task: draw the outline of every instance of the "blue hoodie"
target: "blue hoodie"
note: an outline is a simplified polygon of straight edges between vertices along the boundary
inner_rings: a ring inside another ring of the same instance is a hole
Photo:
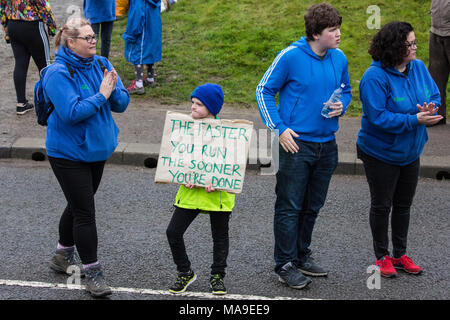
[[[91,24],[112,21],[116,20],[116,0],[83,0],[83,10],[85,18],[90,21]]]
[[[46,143],[47,154],[52,157],[68,159],[74,161],[91,162],[107,160],[118,144],[117,138],[119,130],[112,116],[111,111],[118,112],[125,112],[130,100],[129,95],[119,77],[115,89],[108,100],[99,91],[103,76],[100,65],[96,60],[101,60],[104,66],[110,71],[113,67],[105,57],[95,56],[88,59],[77,56],[70,49],[60,46],[55,55],[56,61],[48,67],[42,82],[45,97],[51,101],[55,108],[48,120]],[[73,77],[69,73],[66,62],[70,65],[74,72]]]
[[[124,56],[132,65],[145,64],[153,64],[161,60],[162,52],[162,38],[161,5],[160,0],[130,0],[129,7],[126,30],[122,37],[125,41]]]
[[[327,101],[335,89],[343,83],[344,87],[342,100],[344,114],[351,100],[351,89],[349,80],[347,59],[342,51],[338,49],[328,49],[323,59],[314,54],[305,37],[302,38],[280,52],[264,75],[256,90],[256,98],[259,110],[264,123],[271,130],[278,129],[280,134],[289,128],[301,136],[297,139],[314,142],[326,142],[335,139],[334,133],[338,130],[338,117],[324,118],[321,114],[323,103]],[[275,97],[279,91],[279,103],[277,111]]]
[[[393,68],[382,68],[380,61],[373,61],[371,65],[366,71],[361,80],[359,90],[363,108],[363,114],[361,120],[361,128],[358,134],[357,144],[366,154],[384,162],[395,165],[407,165],[417,160],[422,152],[428,137],[425,125],[418,124],[417,115],[419,111],[417,104],[421,105],[432,102],[437,106],[441,105],[440,94],[437,86],[431,77],[426,67],[422,61],[415,59],[407,65],[408,74],[406,75]]]

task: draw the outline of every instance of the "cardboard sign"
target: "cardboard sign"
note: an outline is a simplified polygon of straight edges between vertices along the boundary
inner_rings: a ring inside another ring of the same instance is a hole
[[[198,120],[194,120],[191,115],[168,111],[166,117],[155,177],[155,182],[159,183],[192,184],[199,187],[205,187],[211,184],[216,189],[225,190],[232,193],[238,193],[242,191],[249,148],[253,127],[253,122],[245,120],[223,120],[207,118]]]

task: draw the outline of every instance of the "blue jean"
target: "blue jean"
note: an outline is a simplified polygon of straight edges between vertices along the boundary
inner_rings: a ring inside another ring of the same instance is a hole
[[[331,177],[338,163],[338,152],[337,145],[335,140],[323,143],[318,143],[295,140],[300,150],[294,154],[286,152],[280,145],[279,150],[279,167],[276,177],[276,197],[274,223],[275,246],[274,253],[276,273],[286,263],[291,262],[295,264],[304,263],[311,252],[309,248],[316,219],[320,210],[324,205]]]

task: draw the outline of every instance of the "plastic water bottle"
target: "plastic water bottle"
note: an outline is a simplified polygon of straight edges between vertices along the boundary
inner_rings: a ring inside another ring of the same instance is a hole
[[[346,84],[342,83],[339,88],[335,89],[334,91],[328,100],[325,104],[323,108],[322,107],[321,115],[326,118],[330,118],[329,113],[333,111],[334,110],[330,108],[330,105],[334,103],[340,102],[342,97],[343,89],[346,86],[344,85]]]

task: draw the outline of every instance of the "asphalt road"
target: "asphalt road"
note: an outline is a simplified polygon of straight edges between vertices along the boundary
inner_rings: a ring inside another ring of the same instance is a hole
[[[408,253],[425,271],[422,276],[413,276],[402,273],[395,279],[381,279],[380,289],[368,289],[367,280],[372,274],[367,273],[367,268],[374,263],[368,219],[369,193],[365,177],[336,175],[332,179],[327,200],[316,224],[312,247],[315,260],[331,270],[327,278],[315,278],[306,290],[293,290],[279,283],[273,271],[273,234],[272,229],[275,176],[261,176],[251,172],[246,175],[243,193],[236,198],[236,205],[230,224],[230,246],[226,282],[229,294],[225,299],[247,299],[272,298],[346,300],[416,300],[420,299],[449,300],[450,275],[445,268],[450,264],[449,236],[450,182],[427,179],[420,179],[412,209]],[[174,281],[176,273],[166,238],[165,231],[171,216],[173,200],[177,189],[176,185],[157,185],[153,183],[155,169],[108,165],[96,197],[97,219],[99,239],[99,260],[103,265],[108,283],[116,289],[110,300],[131,300],[212,299],[208,293],[209,269],[212,262],[212,243],[208,216],[198,216],[185,235],[189,255],[199,279],[190,286],[187,295],[174,296],[167,293],[167,288]],[[12,159],[0,161],[0,230],[1,238],[0,261],[0,300],[90,300],[91,296],[82,290],[66,289],[67,277],[52,273],[47,266],[57,243],[57,226],[65,201],[48,163]],[[58,282],[63,288],[55,288]]]

